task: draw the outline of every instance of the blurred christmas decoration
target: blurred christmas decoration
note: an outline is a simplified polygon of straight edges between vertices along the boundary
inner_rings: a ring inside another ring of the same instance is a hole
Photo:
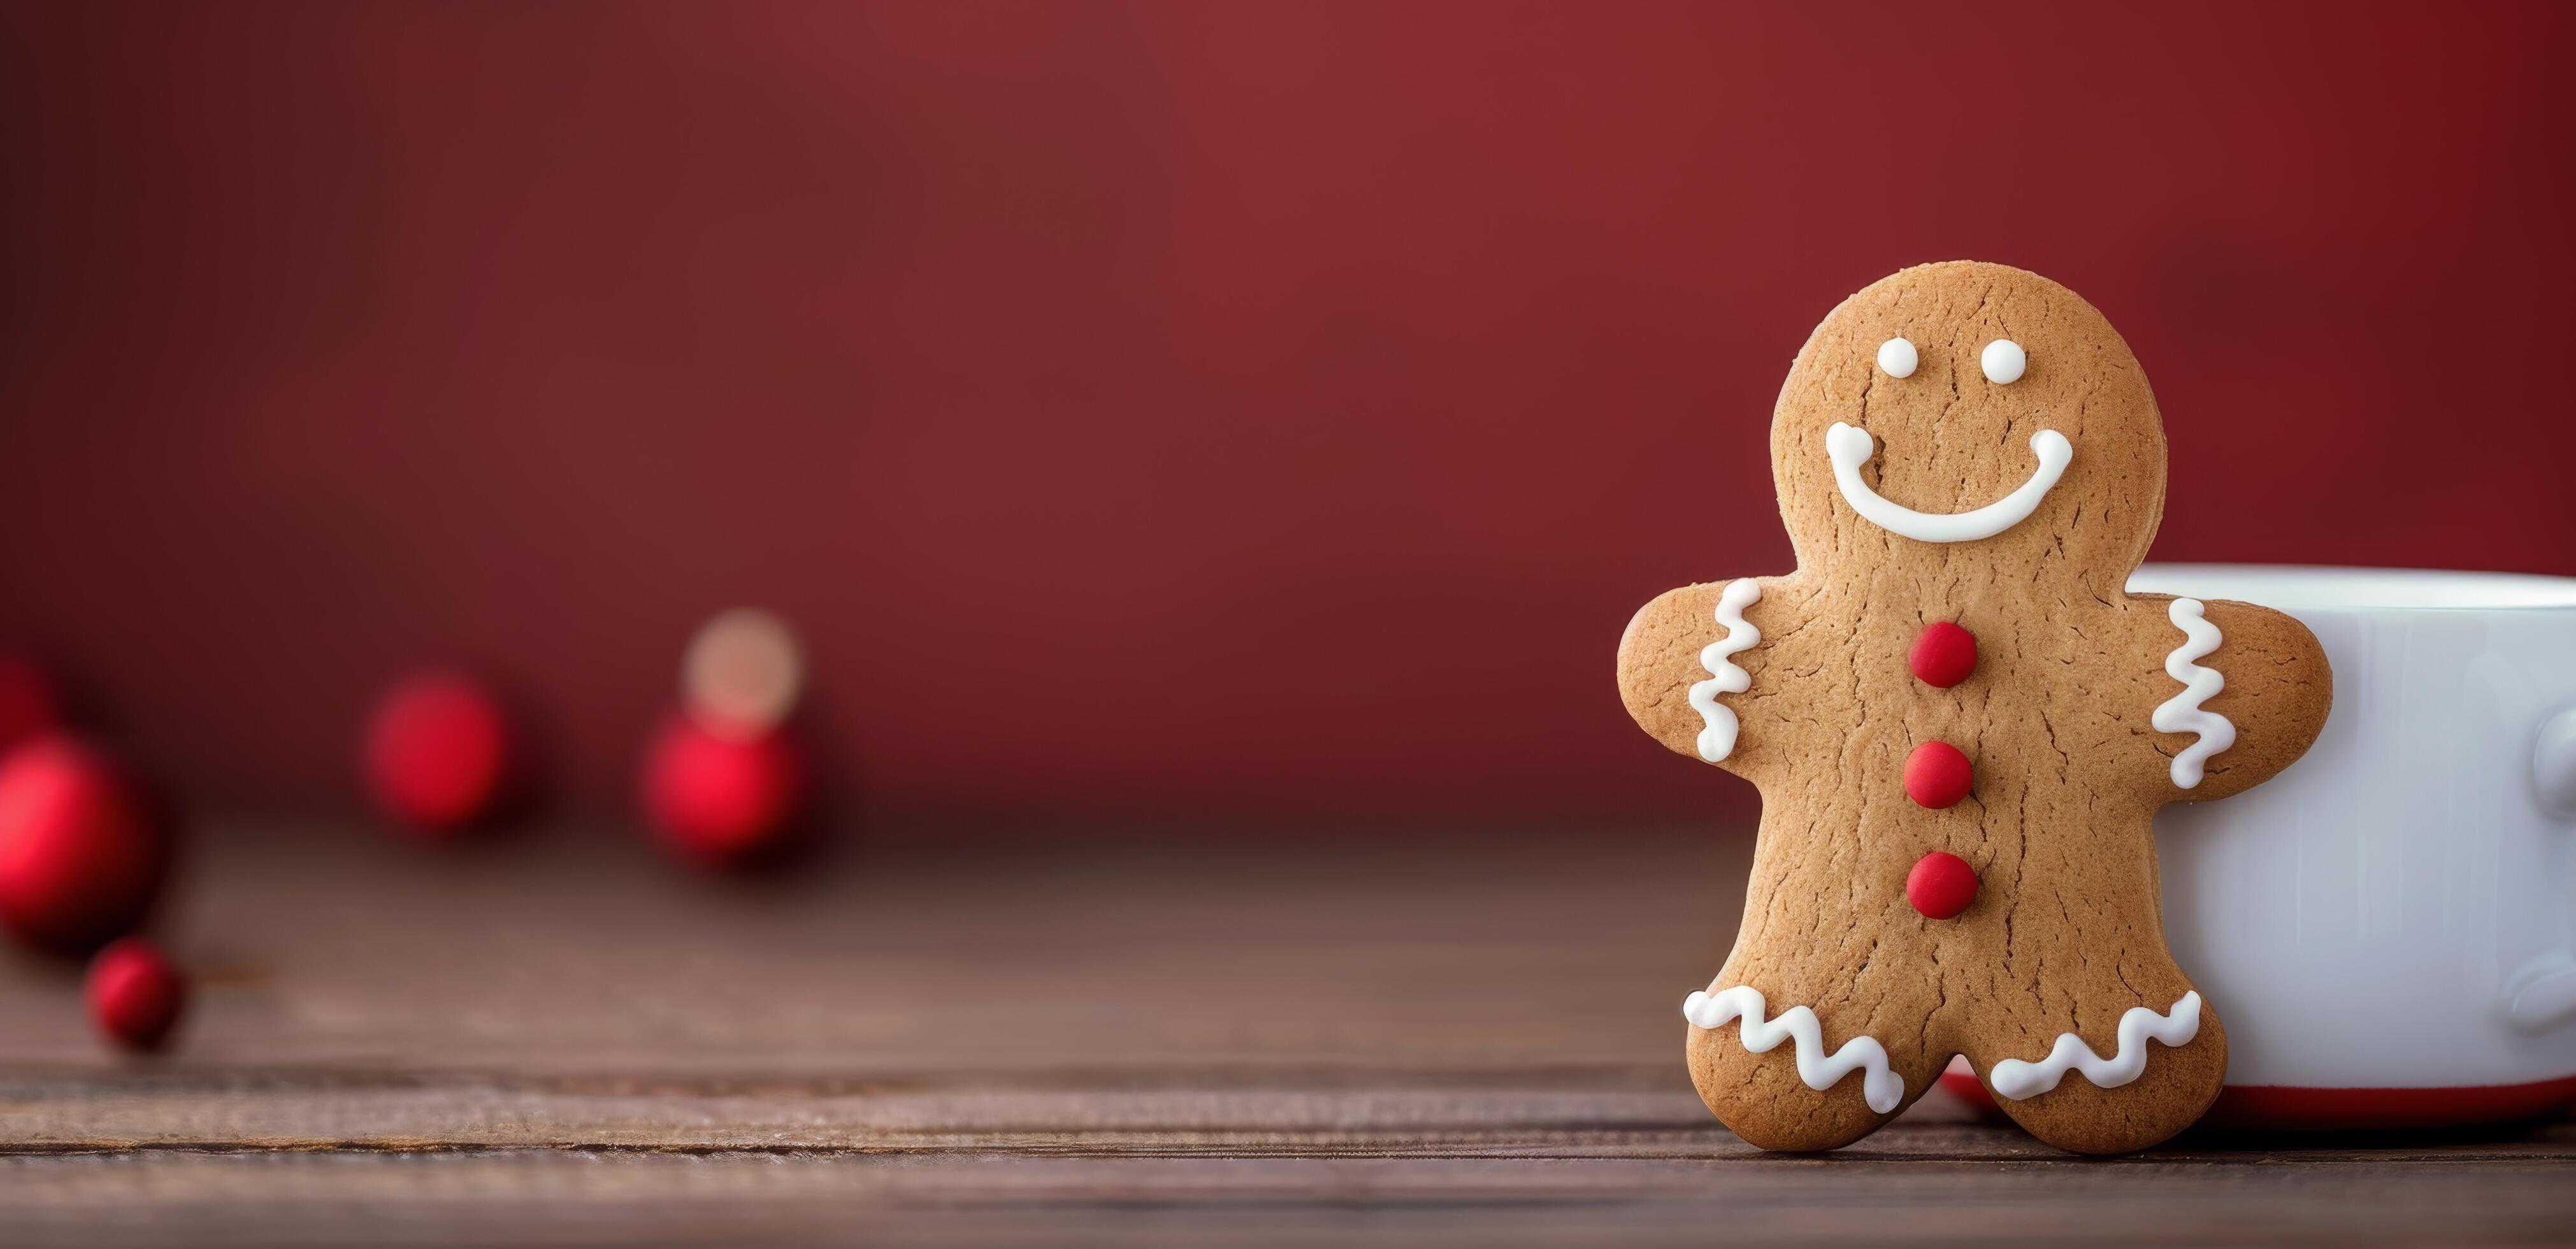
[[[791,720],[803,690],[805,663],[794,632],[772,613],[746,608],[722,613],[704,625],[688,647],[681,670],[681,708],[658,727],[644,754],[639,797],[644,813],[666,843],[692,860],[713,864],[738,863],[779,846],[803,812],[809,794],[805,754],[792,735]]]
[[[145,1051],[157,1048],[165,1041],[182,1013],[186,998],[186,983],[154,944],[141,937],[125,937],[102,948],[89,964],[84,994],[93,1022],[108,1039],[130,1050]]]
[[[39,666],[22,655],[0,653],[0,752],[7,751],[45,731],[60,726],[62,713],[60,695],[52,678]]]
[[[721,613],[704,625],[689,646],[683,662],[682,697],[689,716],[712,733],[741,738],[757,738],[783,726],[802,695],[805,662],[794,632],[774,614],[744,607]]]
[[[133,929],[149,910],[167,866],[167,843],[132,779],[94,747],[66,734],[49,733],[17,748],[0,765],[0,923],[29,943],[65,952],[85,951]]]
[[[505,707],[488,685],[458,670],[428,669],[405,676],[385,691],[368,715],[361,748],[360,769],[367,793],[382,812],[412,829],[435,835],[454,834],[490,817],[502,803],[518,768],[519,745]]]
[[[780,732],[745,739],[712,732],[691,716],[683,714],[667,718],[646,752],[642,801],[646,814],[667,843],[690,858],[711,863],[737,862],[776,844],[800,812],[804,801],[805,769],[799,750]]]

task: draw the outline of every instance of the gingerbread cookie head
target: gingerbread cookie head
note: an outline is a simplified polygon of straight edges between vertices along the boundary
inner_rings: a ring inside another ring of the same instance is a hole
[[[2070,576],[2108,597],[2143,559],[2162,515],[2166,450],[2161,421],[2144,373],[2108,319],[2073,292],[2037,274],[1990,263],[1950,262],[1908,268],[1847,298],[1810,335],[1782,388],[1772,428],[1773,467],[1782,510],[1803,569],[1918,559],[1925,544],[1937,546],[1946,576],[2010,569],[2022,577]]]

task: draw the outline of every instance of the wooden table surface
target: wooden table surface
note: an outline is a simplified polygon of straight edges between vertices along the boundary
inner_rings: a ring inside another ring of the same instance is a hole
[[[168,1057],[128,1061],[104,1053],[81,1021],[73,972],[20,955],[0,975],[0,1242],[317,1244],[485,1242],[1274,1243],[1937,1242],[2532,1242],[2576,1237],[2576,1125],[2556,1123],[2470,1137],[2184,1141],[2131,1159],[2074,1159],[1933,1097],[1888,1130],[1830,1157],[1763,1156],[1717,1126],[1687,1087],[1676,1003],[1717,965],[1739,908],[1747,840],[1740,835],[1371,838],[1211,835],[1098,850],[1073,833],[1051,846],[913,843],[830,860],[790,878],[728,883],[678,873],[626,838],[567,830],[438,854],[357,827],[203,829],[166,931],[203,979],[191,1024]]]

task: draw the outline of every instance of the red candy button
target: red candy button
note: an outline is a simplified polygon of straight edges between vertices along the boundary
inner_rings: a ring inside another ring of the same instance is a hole
[[[1906,884],[1907,897],[1913,906],[1928,919],[1947,919],[1959,915],[1973,903],[1979,888],[1977,873],[1965,860],[1945,852],[1933,852],[1924,856],[1909,873]]]
[[[1938,688],[1950,688],[1965,680],[1975,668],[1977,661],[1977,645],[1972,633],[1953,622],[1941,621],[1927,626],[1918,637],[1907,656],[1910,669],[1921,681]]]
[[[1955,747],[1943,742],[1935,741],[1921,744],[1910,754],[1904,769],[1904,786],[1909,797],[1924,808],[1945,809],[1957,803],[1969,793],[1972,785],[1972,767],[1967,757]]]

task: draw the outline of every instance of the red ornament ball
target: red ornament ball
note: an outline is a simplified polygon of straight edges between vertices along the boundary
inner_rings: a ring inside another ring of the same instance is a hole
[[[22,747],[0,764],[0,923],[31,943],[66,950],[86,950],[130,930],[145,914],[161,881],[167,849],[128,779],[94,749],[66,736],[46,735]]]
[[[1960,625],[1945,620],[1927,625],[1909,650],[1908,663],[1913,674],[1926,683],[1938,688],[1951,688],[1965,680],[1977,666],[1978,652],[1974,636]]]
[[[1945,809],[1965,798],[1973,786],[1973,767],[1963,752],[1945,742],[1931,741],[1917,746],[1906,761],[1903,780],[1906,792],[1913,801],[1926,808]]]
[[[1973,902],[1979,890],[1979,880],[1974,868],[1958,856],[1943,852],[1933,852],[1924,856],[1910,871],[1906,883],[1907,898],[1919,912],[1930,919],[1948,919],[1963,913]]]
[[[185,1006],[186,983],[152,943],[139,937],[126,937],[107,945],[91,961],[84,990],[90,1015],[102,1033],[124,1047],[139,1051],[157,1048],[168,1036]]]
[[[51,678],[33,662],[16,655],[0,655],[0,751],[4,751],[61,725],[61,712],[59,695]]]
[[[685,714],[673,714],[652,739],[644,759],[640,798],[645,814],[669,845],[691,858],[710,863],[736,862],[778,844],[799,812],[804,800],[805,772],[802,756],[783,732],[740,737],[712,731]]]
[[[457,672],[436,670],[409,675],[384,692],[369,715],[361,753],[362,778],[371,797],[384,813],[418,830],[440,833],[461,829],[489,815],[498,804],[510,775],[514,753],[513,734],[500,700],[484,684]]]

